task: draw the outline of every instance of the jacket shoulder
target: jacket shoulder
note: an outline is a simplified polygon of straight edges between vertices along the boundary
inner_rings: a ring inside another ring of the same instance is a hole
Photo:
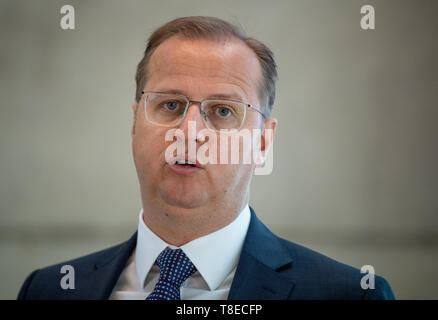
[[[299,274],[299,279],[296,279],[296,286],[294,290],[294,295],[301,295],[305,299],[395,299],[391,287],[386,279],[381,276],[367,273],[362,273],[360,269],[346,264],[329,257],[321,253],[296,243],[277,237],[283,246],[289,251],[293,260],[291,271],[291,276]],[[374,281],[374,286],[366,286],[364,290],[360,283],[365,276],[368,284]]]
[[[42,268],[35,270],[28,275],[20,289],[17,298],[18,300],[35,299],[56,299],[62,290],[61,285],[61,280],[66,273],[65,271],[61,272],[61,269],[65,266],[72,266],[76,277],[86,277],[96,270],[99,267],[111,262],[125,247],[130,242],[132,242],[132,238],[127,241],[74,259],[68,260]]]

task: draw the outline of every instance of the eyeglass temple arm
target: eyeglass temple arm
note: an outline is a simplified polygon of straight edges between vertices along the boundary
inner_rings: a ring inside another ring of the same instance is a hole
[[[262,116],[266,121],[266,117],[264,113],[256,108],[252,105],[251,104],[247,104],[247,106],[256,111],[261,115],[262,115]]]

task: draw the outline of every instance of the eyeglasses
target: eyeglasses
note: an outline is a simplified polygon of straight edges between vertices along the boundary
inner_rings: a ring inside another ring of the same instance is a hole
[[[238,101],[231,100],[211,99],[207,99],[200,101],[196,101],[190,100],[185,96],[177,94],[161,92],[148,92],[142,91],[142,94],[145,94],[144,105],[145,116],[148,121],[156,125],[170,127],[178,126],[184,118],[190,105],[197,102],[200,106],[200,110],[203,121],[208,129],[219,132],[224,129],[235,129],[240,130],[245,120],[246,114],[246,108],[248,107],[256,111],[266,119],[266,116],[259,110],[252,105]]]

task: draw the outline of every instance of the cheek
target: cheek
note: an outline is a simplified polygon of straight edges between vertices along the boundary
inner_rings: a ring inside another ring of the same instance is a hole
[[[222,135],[218,134],[215,139],[212,137],[216,142],[211,141],[206,143],[204,150],[217,150],[210,156],[210,152],[197,153],[203,159],[213,161],[207,164],[208,174],[217,190],[228,191],[236,190],[248,185],[254,166],[252,150],[252,139],[248,130],[248,134],[244,137],[235,135]]]
[[[243,164],[220,164],[216,165],[209,165],[209,175],[214,183],[216,191],[223,193],[232,195],[235,194],[240,194],[242,190],[248,186],[251,176],[252,166]]]
[[[135,164],[137,168],[138,173],[145,177],[145,173],[149,175],[157,172],[157,168],[163,165],[164,159],[164,154],[166,147],[163,133],[155,128],[151,128],[145,127],[137,131],[134,139],[133,140],[133,151]]]
[[[257,152],[258,147],[253,148],[253,138],[251,130],[247,130],[241,135],[221,135],[217,140],[217,155],[216,159],[217,163],[227,163],[233,165],[239,164],[243,164],[245,168],[253,164],[255,156]],[[232,169],[235,171],[240,171],[245,169],[240,168],[238,169]]]
[[[228,154],[228,165],[216,165],[216,169],[217,179],[221,180],[223,184],[222,186],[230,195],[235,194],[241,194],[248,186],[250,182],[254,168],[252,149],[252,139],[249,133],[246,138],[240,137],[229,138],[227,147],[222,149],[222,151],[227,150]],[[218,146],[218,155],[220,151],[220,146]],[[234,161],[237,160],[237,165]],[[238,147],[235,146],[237,142]]]

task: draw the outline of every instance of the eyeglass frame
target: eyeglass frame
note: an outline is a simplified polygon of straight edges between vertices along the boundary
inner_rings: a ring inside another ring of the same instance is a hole
[[[147,99],[144,99],[144,111],[146,120],[155,125],[167,127],[172,127],[177,126],[183,121],[190,106],[195,103],[199,105],[200,110],[203,121],[205,125],[208,129],[217,132],[221,131],[210,128],[207,122],[205,110],[204,112],[203,107],[203,103],[206,101],[217,101],[232,102],[239,103],[256,111],[266,120],[267,118],[264,113],[253,105],[248,103],[236,100],[226,99],[212,99],[210,98],[202,100],[203,101],[190,100],[187,96],[180,94],[168,92],[152,91],[146,91],[142,90],[142,95],[150,93],[165,94],[173,95],[182,97],[186,100],[186,104],[185,109],[180,120],[176,123],[171,125],[167,125],[159,123],[154,122],[150,119],[149,119],[146,111],[146,107]],[[239,128],[234,130],[240,130],[242,127],[246,119],[246,108],[245,109],[244,116],[241,123]]]

